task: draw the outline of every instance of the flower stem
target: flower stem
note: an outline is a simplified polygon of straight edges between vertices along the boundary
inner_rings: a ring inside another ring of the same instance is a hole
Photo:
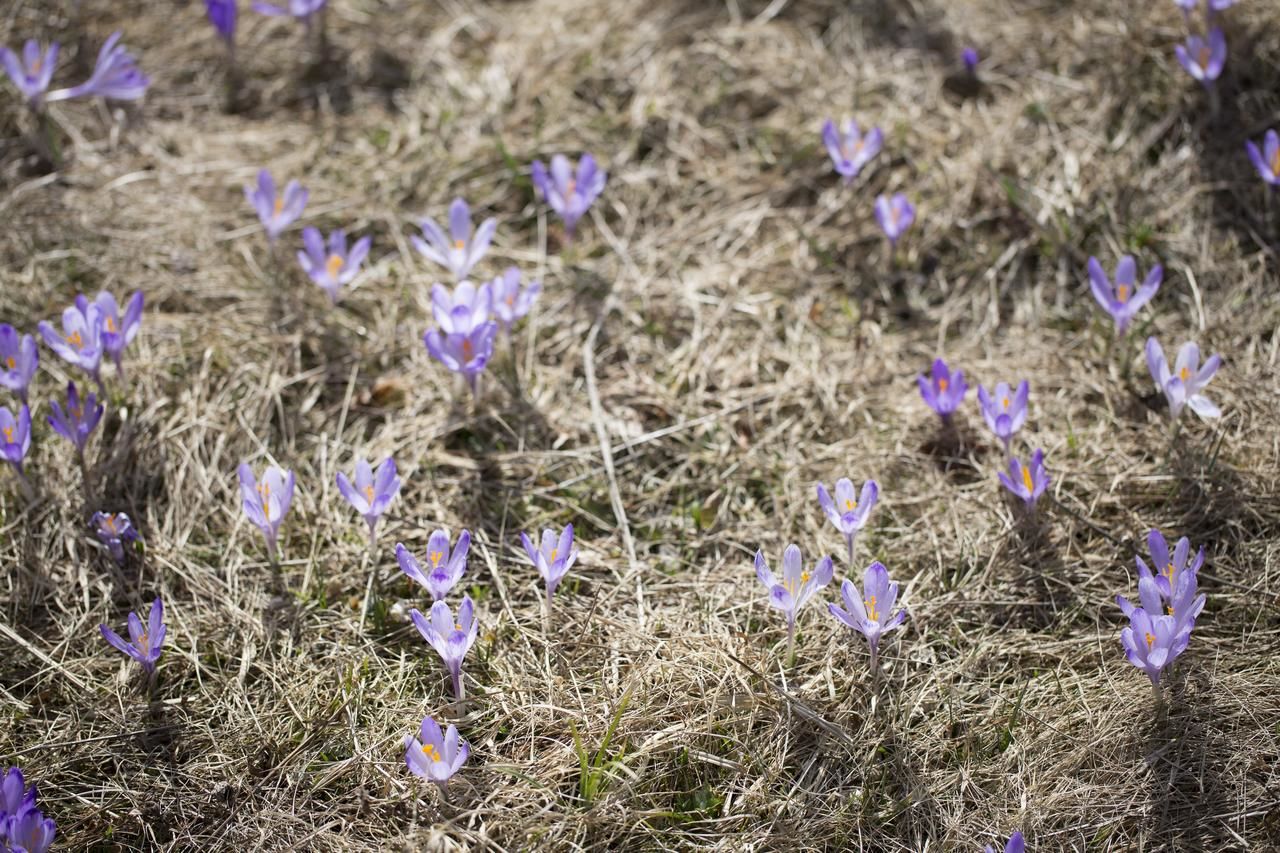
[[[786,659],[786,668],[789,669],[794,665],[795,659],[795,634],[796,634],[794,617],[788,621]]]

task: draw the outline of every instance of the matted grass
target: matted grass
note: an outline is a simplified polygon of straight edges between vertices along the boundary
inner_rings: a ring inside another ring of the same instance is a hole
[[[1242,149],[1280,119],[1280,6],[1244,0],[1226,14],[1230,51],[1218,119],[1172,57],[1184,24],[1173,3],[857,2],[830,0],[430,2],[335,0],[327,32],[340,62],[311,72],[300,28],[242,10],[241,51],[250,92],[242,113],[222,112],[220,49],[197,4],[150,3],[137,15],[102,0],[55,12],[45,0],[13,0],[0,15],[0,38],[60,38],[70,76],[116,27],[156,81],[142,106],[114,115],[87,101],[56,105],[72,160],[57,176],[32,173],[19,136],[27,117],[4,85],[0,318],[31,332],[80,292],[145,290],[147,316],[94,447],[96,500],[87,505],[70,451],[44,424],[47,401],[72,374],[44,349],[32,473],[42,497],[28,508],[7,473],[0,481],[0,756],[35,779],[64,849],[752,849],[975,850],[1022,827],[1033,850],[1268,849],[1280,844],[1280,544],[1277,213]],[[546,286],[534,317],[498,356],[477,404],[423,350],[431,270],[406,243],[416,216],[441,216],[454,194],[501,222],[484,276],[514,262]],[[815,482],[876,477],[882,499],[859,546],[857,573],[874,556],[903,582],[911,619],[885,642],[883,684],[872,685],[865,648],[814,604],[802,614],[797,666],[783,670],[784,633],[750,567],[757,546],[776,562],[786,542],[837,555],[837,581],[848,573],[841,541],[816,506]],[[1207,546],[1207,605],[1157,720],[1145,677],[1123,659],[1116,593],[1135,594],[1133,559],[1151,526]],[[979,382],[1031,380],[1031,415],[1017,450],[1045,447],[1054,480],[1037,522],[1024,524],[995,481],[1003,460],[969,397],[957,441],[942,441],[913,381],[939,353]],[[475,536],[466,583],[484,626],[467,665],[469,702],[454,718],[442,666],[404,617],[421,600],[395,567],[394,541],[419,549],[438,524]],[[240,190],[262,164],[311,188],[305,223],[375,236],[370,272],[335,311],[291,262],[297,230],[284,237],[278,273]],[[1189,418],[1175,442],[1139,354],[1149,332],[1171,349],[1191,337],[1227,362],[1209,389],[1226,414],[1215,424]],[[593,151],[610,173],[607,190],[570,249],[531,193],[526,164],[556,152]],[[373,562],[386,594],[361,619],[370,570],[360,524],[332,483],[357,454],[396,456],[406,481]],[[1166,267],[1165,286],[1118,348],[1089,295],[1083,262],[1128,250]],[[273,459],[298,472],[280,579],[239,508],[234,466]],[[426,713],[455,720],[474,751],[447,804],[405,770],[401,741]],[[171,630],[151,703],[135,672],[97,633],[162,594]],[[583,552],[544,629],[536,575],[518,546],[518,532],[573,521]],[[886,130],[885,152],[852,188],[841,187],[818,140],[821,120],[851,113]],[[97,507],[128,511],[145,537],[146,555],[118,573],[90,536],[85,519]],[[875,194],[900,189],[917,201],[920,219],[893,265],[870,214]],[[984,96],[962,101],[944,84],[968,42],[983,52]]]

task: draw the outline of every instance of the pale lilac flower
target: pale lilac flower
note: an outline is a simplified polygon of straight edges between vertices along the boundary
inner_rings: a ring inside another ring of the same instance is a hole
[[[1146,358],[1150,373],[1158,389],[1165,395],[1170,407],[1171,418],[1177,420],[1184,406],[1188,406],[1204,420],[1221,416],[1220,408],[1201,393],[1221,366],[1222,358],[1216,354],[1207,359],[1203,366],[1199,366],[1200,352],[1198,346],[1192,342],[1186,343],[1180,348],[1171,371],[1159,343],[1154,336],[1148,339],[1146,346]]]
[[[837,172],[843,176],[845,183],[850,183],[859,174],[863,167],[879,153],[883,144],[883,134],[879,127],[873,127],[864,135],[855,119],[848,119],[842,128],[838,128],[833,120],[828,119],[824,124],[822,131],[822,139]]]
[[[104,349],[102,336],[103,320],[100,307],[95,303],[89,303],[78,298],[75,305],[64,310],[62,316],[62,334],[58,333],[50,322],[40,321],[38,328],[47,345],[66,361],[85,370],[101,388],[100,367]]]
[[[157,661],[160,656],[167,629],[163,621],[164,608],[161,599],[157,596],[151,607],[146,627],[135,612],[130,612],[128,616],[128,630],[130,642],[125,641],[105,624],[100,624],[100,630],[104,638],[113,646],[141,664],[148,673],[153,672]]]
[[[123,546],[135,542],[139,536],[128,515],[121,513],[104,513],[99,511],[94,514],[91,520],[98,538],[107,548],[113,558],[121,565],[125,564],[126,553]]]
[[[1096,300],[1113,318],[1118,336],[1124,334],[1136,314],[1157,292],[1162,282],[1163,269],[1159,263],[1153,266],[1140,286],[1135,286],[1137,275],[1136,263],[1131,255],[1123,255],[1116,266],[1114,286],[1096,257],[1089,257],[1088,268],[1092,292]]]
[[[804,569],[802,555],[798,546],[791,544],[784,550],[782,562],[782,578],[776,577],[767,564],[762,551],[758,550],[755,556],[755,567],[758,578],[768,592],[770,606],[782,611],[787,621],[788,642],[786,658],[790,661],[794,646],[796,616],[800,608],[819,590],[829,584],[833,576],[833,561],[829,555],[820,559],[811,572]]]
[[[1207,40],[1197,35],[1189,35],[1184,46],[1180,44],[1175,46],[1175,53],[1179,63],[1194,79],[1208,86],[1220,76],[1226,59],[1227,49],[1225,37],[1221,29],[1214,27],[1210,32]]]
[[[296,180],[290,180],[285,187],[283,193],[277,194],[275,180],[266,168],[259,170],[256,187],[245,186],[245,197],[254,208],[267,234],[269,241],[273,242],[291,224],[300,217],[306,205],[309,195],[308,191]]]
[[[574,545],[573,524],[567,524],[558,537],[552,529],[542,530],[541,546],[537,547],[523,531],[520,538],[528,556],[546,584],[548,602],[553,597],[558,586],[576,560],[578,552]]]
[[[104,42],[89,80],[69,90],[64,94],[58,93],[64,97],[77,97],[87,95],[94,95],[114,100],[135,100],[143,97],[151,81],[137,66],[134,58],[123,45],[118,44],[123,34],[117,30]]]
[[[67,391],[67,405],[65,409],[57,400],[51,401],[52,414],[47,418],[56,433],[65,438],[73,444],[79,457],[83,457],[84,450],[91,434],[101,419],[106,406],[97,401],[96,395],[92,392],[88,393],[82,403],[74,382],[70,382]]]
[[[1025,844],[1023,834],[1019,831],[1015,831],[1009,838],[1004,848],[1004,853],[1025,853]],[[990,845],[986,845],[986,853],[996,853],[995,849]]]
[[[336,473],[336,485],[342,495],[364,519],[368,527],[371,547],[376,543],[376,524],[396,496],[401,486],[401,481],[397,474],[397,466],[393,459],[388,457],[380,464],[375,473],[368,461],[362,458],[357,460],[354,475],[354,482],[342,472]]]
[[[1252,141],[1246,141],[1246,149],[1253,164],[1263,181],[1272,186],[1280,186],[1280,136],[1275,129],[1269,129],[1264,136],[1263,144],[1261,149]]]
[[[269,16],[286,16],[295,18],[305,23],[309,22],[310,18],[326,6],[327,0],[287,0],[286,4],[281,6],[259,0],[255,0],[251,5],[255,12]]]
[[[269,557],[273,563],[277,560],[277,547],[280,527],[289,510],[295,487],[294,473],[273,465],[266,469],[259,483],[248,463],[242,463],[237,470],[244,512],[251,522],[261,530],[266,541]]]
[[[0,385],[14,392],[23,403],[27,402],[27,391],[39,362],[37,347],[34,338],[30,335],[21,335],[9,324],[0,324]]]
[[[1015,457],[1010,457],[1008,462],[1009,474],[999,472],[998,477],[1002,485],[1010,492],[1023,500],[1028,509],[1034,509],[1037,502],[1051,481],[1043,462],[1044,454],[1042,449],[1036,449],[1029,462],[1025,465]]]
[[[456,334],[467,335],[485,325],[489,320],[492,307],[492,285],[487,282],[477,286],[468,280],[461,281],[452,293],[440,283],[435,283],[431,289],[432,315],[441,332],[447,335]]]
[[[980,59],[978,52],[972,47],[965,47],[962,51],[962,61],[967,73],[975,77]]]
[[[505,331],[509,333],[514,323],[528,314],[541,291],[541,283],[534,281],[522,286],[521,275],[517,267],[510,267],[490,283],[492,312]]]
[[[470,749],[466,741],[460,739],[456,726],[450,723],[443,733],[435,720],[428,716],[423,719],[420,730],[420,740],[410,735],[405,736],[406,763],[412,773],[437,785],[444,796],[447,792],[448,782],[469,758]]]
[[[495,336],[498,328],[496,321],[487,321],[468,333],[444,333],[434,328],[424,333],[424,343],[430,355],[442,363],[451,371],[462,374],[466,378],[473,393],[478,395],[478,378],[492,356]]]
[[[437,529],[430,536],[427,547],[427,560],[430,564],[428,572],[424,572],[422,567],[409,550],[399,542],[396,547],[397,561],[405,574],[430,592],[434,601],[442,601],[457,583],[466,570],[471,534],[465,529],[461,531],[456,545],[451,551],[448,531]]]
[[[916,377],[922,398],[942,419],[944,423],[949,422],[951,415],[958,410],[967,392],[968,386],[964,378],[963,370],[957,369],[953,373],[943,359],[937,358],[932,366],[929,378],[922,376]]]
[[[410,617],[422,636],[433,646],[450,672],[455,699],[460,700],[464,699],[464,687],[461,668],[464,658],[475,641],[478,631],[478,623],[474,615],[474,605],[470,596],[465,595],[455,618],[445,601],[435,601],[430,610],[429,619],[416,608],[410,610]]]
[[[1007,383],[998,383],[992,392],[988,392],[984,385],[978,387],[978,397],[983,415],[990,429],[1002,441],[1007,454],[1011,437],[1024,425],[1027,415],[1027,405],[1029,393],[1029,383],[1024,380],[1012,391]]]
[[[118,374],[123,378],[122,354],[124,350],[136,337],[139,332],[144,304],[144,297],[142,291],[136,291],[130,298],[122,314],[114,297],[108,291],[101,291],[94,301],[99,310],[101,318],[101,335],[102,347],[105,355],[110,355],[116,366]],[[81,295],[76,298],[76,305],[83,313],[87,313],[88,302],[85,296]]]
[[[337,229],[330,233],[327,249],[320,231],[313,227],[307,227],[301,232],[305,250],[297,253],[299,264],[312,281],[325,290],[334,304],[338,301],[340,289],[352,283],[360,272],[360,268],[370,249],[372,237],[366,236],[360,239],[348,250],[346,235],[342,229]]]
[[[915,208],[903,193],[898,193],[890,197],[881,194],[876,200],[874,209],[877,221],[892,245],[896,246],[897,242],[915,221]]]
[[[9,768],[5,775],[0,778],[0,843],[4,840],[4,829],[8,819],[35,808],[37,793],[35,783],[28,790],[25,786],[25,780],[21,769],[15,766]]]
[[[55,824],[53,820],[45,817],[39,809],[32,807],[8,817],[5,821],[4,831],[0,836],[0,842],[7,836],[8,845],[5,849],[18,853],[46,853],[52,845],[55,835]]]
[[[38,109],[47,100],[57,100],[67,97],[66,90],[56,94],[61,97],[46,96],[55,69],[60,45],[53,41],[43,52],[39,43],[34,40],[28,40],[24,45],[21,57],[6,47],[0,46],[0,62],[15,86],[33,109]]]
[[[890,615],[898,598],[899,586],[898,582],[890,582],[887,570],[878,560],[865,569],[863,588],[860,592],[854,583],[847,578],[842,582],[841,593],[845,608],[841,608],[834,604],[828,604],[829,612],[839,621],[863,634],[869,643],[872,671],[877,667],[879,642],[884,634],[896,628],[905,620],[907,612],[904,608]]]
[[[21,478],[23,474],[23,461],[30,449],[31,441],[30,427],[31,419],[29,407],[24,403],[20,408],[16,417],[7,407],[0,407],[0,457],[9,462],[15,469]]]
[[[1140,578],[1153,577],[1163,599],[1171,600],[1178,589],[1184,573],[1197,574],[1205,559],[1205,550],[1202,545],[1193,561],[1188,563],[1191,545],[1187,537],[1179,538],[1171,555],[1166,539],[1159,531],[1152,529],[1148,535],[1148,546],[1153,566],[1149,567],[1140,556],[1135,557]]]
[[[237,0],[204,0],[207,18],[221,38],[229,45],[233,44],[237,20]]]
[[[457,197],[449,207],[449,235],[445,234],[444,230],[432,219],[424,219],[420,224],[424,237],[412,235],[410,239],[415,248],[426,258],[449,269],[458,281],[465,278],[486,253],[496,230],[496,221],[493,217],[485,220],[473,234],[469,207],[463,199]]]
[[[567,237],[572,238],[579,220],[603,191],[606,181],[606,173],[598,168],[594,157],[590,154],[583,154],[579,162],[576,173],[567,157],[558,153],[552,157],[549,171],[540,160],[534,160],[531,169],[532,182],[549,207],[563,219]]]
[[[867,480],[863,485],[860,493],[856,493],[853,483],[847,478],[841,478],[835,484],[835,500],[822,483],[818,483],[816,489],[818,501],[825,514],[846,539],[849,563],[852,564],[856,536],[866,525],[871,511],[878,500],[878,484],[873,480]]]

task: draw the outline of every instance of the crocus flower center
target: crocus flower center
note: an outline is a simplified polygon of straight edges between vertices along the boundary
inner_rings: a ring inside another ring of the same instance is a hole
[[[877,606],[877,598],[875,595],[871,595],[864,603],[867,613],[868,619],[873,622],[878,621]]]
[[[1175,566],[1173,562],[1169,562],[1166,567],[1166,574],[1168,578],[1172,579],[1175,571]]]
[[[433,551],[435,552],[430,552],[429,557],[431,561],[433,568],[437,568],[439,565],[443,557],[443,552],[439,551]]]
[[[1280,176],[1280,146],[1278,146],[1271,157],[1270,168],[1274,176]]]
[[[112,533],[116,533],[117,531],[114,514],[109,514],[104,517],[104,521],[107,527]]]
[[[105,327],[108,332],[114,333],[116,332],[116,328],[114,320],[112,317],[109,316],[105,318]]]
[[[566,186],[565,198],[572,198],[576,193],[576,179],[570,179]]]
[[[949,384],[948,379],[944,378],[940,378],[938,381],[938,387],[941,392],[946,392],[948,388]]]
[[[505,302],[509,308],[514,306],[515,297],[514,293],[506,297]]]
[[[422,753],[429,759],[434,762],[439,762],[441,759],[439,752],[432,744],[422,744]]]
[[[1006,410],[1009,408],[1010,400],[1007,396],[1002,399],[1002,408]]]
[[[145,631],[138,637],[138,644],[141,649],[146,649],[149,645],[149,640],[148,635]]]
[[[79,331],[75,331],[65,337],[65,341],[79,349],[83,347],[83,340]]]
[[[42,66],[42,59],[38,57],[31,63],[30,70],[30,74],[34,76],[40,73]]]
[[[465,359],[469,360],[473,357],[474,349],[470,339],[464,339],[461,345],[462,353]]]
[[[842,152],[846,160],[853,160],[863,151],[865,144],[865,138],[861,138],[851,145],[847,141],[842,148]]]
[[[372,485],[364,487],[364,491],[368,501],[372,502],[374,499],[374,489]]]
[[[1128,293],[1128,285],[1122,284],[1117,284],[1116,291],[1117,300],[1122,303],[1127,301]]]
[[[277,195],[274,201],[274,216],[280,216],[283,210],[284,204],[284,200],[283,196]]]
[[[455,250],[460,251],[464,250],[466,246],[466,240],[458,239],[454,241],[454,246]]]
[[[456,622],[455,623],[455,631],[459,631],[459,632],[463,631],[462,625],[460,623]]]
[[[13,371],[16,367],[16,361],[13,356],[9,356],[6,360],[6,364],[8,369]]]
[[[12,427],[4,427],[3,432],[7,443],[14,443],[14,436],[13,438],[14,428]]]
[[[1022,467],[1022,473],[1023,481],[1028,493],[1033,492],[1033,483],[1031,473],[1029,467]]]
[[[337,276],[344,264],[344,260],[339,254],[331,254],[326,261],[326,270],[328,275],[332,278]]]
[[[1155,639],[1154,635],[1150,633],[1145,633],[1145,639],[1149,649],[1153,646]]]
[[[550,562],[554,563],[556,559],[558,550],[557,548],[553,548],[550,552]]]
[[[72,416],[74,420],[79,421],[82,419],[83,411],[81,407],[77,406],[69,407],[69,412]]]
[[[270,488],[267,482],[259,483],[256,488],[263,500],[269,499],[270,493]]]
[[[1198,56],[1198,63],[1202,69],[1207,69],[1211,58],[1211,51],[1207,44],[1201,47]]]
[[[851,499],[846,499],[845,504],[846,511],[851,511],[855,510],[857,505],[855,501]]]

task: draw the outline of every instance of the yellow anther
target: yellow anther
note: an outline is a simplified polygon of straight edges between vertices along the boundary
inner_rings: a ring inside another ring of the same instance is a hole
[[[801,586],[809,581],[811,577],[810,573],[806,571],[802,571],[800,580]]]
[[[274,206],[274,215],[278,216],[282,213],[284,205],[284,197],[279,195],[275,197]]]
[[[431,561],[433,568],[438,567],[443,557],[443,552],[439,551],[429,552],[429,557]]]
[[[864,603],[867,613],[868,619],[871,621],[878,621],[877,606],[877,597],[873,594],[869,599],[865,600]]]
[[[437,749],[431,744],[423,744],[421,748],[424,755],[433,762],[438,762],[442,760]]]
[[[116,527],[114,514],[108,514],[103,518],[107,526],[113,533],[118,532]]]
[[[1198,57],[1198,63],[1201,69],[1206,69],[1210,63],[1211,57],[1211,51],[1207,44],[1201,47]]]
[[[851,499],[846,499],[845,504],[846,511],[853,511],[856,507],[856,502]]]
[[[341,270],[344,265],[344,260],[339,254],[331,254],[326,261],[326,271],[330,278],[335,278]]]
[[[1280,175],[1280,147],[1279,145],[1271,159],[1270,167],[1273,175]]]
[[[573,196],[576,192],[576,179],[570,179],[567,185],[565,196],[569,197]]]
[[[1185,366],[1180,369],[1179,376],[1182,382],[1186,383],[1188,380],[1190,375],[1190,371],[1188,367]]]
[[[1023,465],[1022,472],[1023,481],[1028,493],[1033,492],[1033,483],[1031,473],[1029,467]]]
[[[515,295],[508,295],[505,300],[506,304],[510,307],[514,307]]]
[[[65,340],[77,348],[81,348],[83,345],[83,340],[79,331],[73,331],[70,335],[66,336]]]
[[[372,502],[374,499],[374,489],[372,485],[365,487],[364,491],[368,501]]]
[[[2,429],[7,443],[13,443],[14,439],[13,438],[14,427],[6,427]]]
[[[148,645],[148,635],[145,631],[138,637],[138,644],[140,648],[146,648]]]
[[[270,488],[268,483],[265,480],[257,485],[257,490],[264,500],[268,498],[270,494]]]
[[[469,360],[473,357],[474,349],[472,342],[469,338],[464,338],[461,345],[462,352],[464,359]]]
[[[1166,574],[1171,580],[1173,576],[1175,571],[1175,567],[1174,563],[1170,561],[1166,567]]]
[[[16,361],[14,357],[10,356],[6,360],[6,365],[9,370],[14,370],[16,367]]]
[[[455,631],[462,631],[463,629],[460,623],[455,622]]]
[[[1150,633],[1145,633],[1145,639],[1148,646],[1150,649],[1153,645],[1155,640],[1155,636]]]
[[[558,548],[553,548],[550,553],[550,562],[554,562],[557,556]]]
[[[454,248],[460,251],[466,248],[466,244],[465,240],[459,239],[454,241]]]
[[[939,390],[943,392],[947,391],[949,385],[949,381],[943,377],[938,380]]]
[[[108,332],[114,333],[116,329],[114,321],[112,317],[105,317],[105,327]]]
[[[1128,285],[1122,284],[1117,284],[1116,291],[1117,300],[1124,303],[1127,299],[1128,293]]]
[[[1007,410],[1010,404],[1010,400],[1007,396],[1002,399],[1002,408]]]

